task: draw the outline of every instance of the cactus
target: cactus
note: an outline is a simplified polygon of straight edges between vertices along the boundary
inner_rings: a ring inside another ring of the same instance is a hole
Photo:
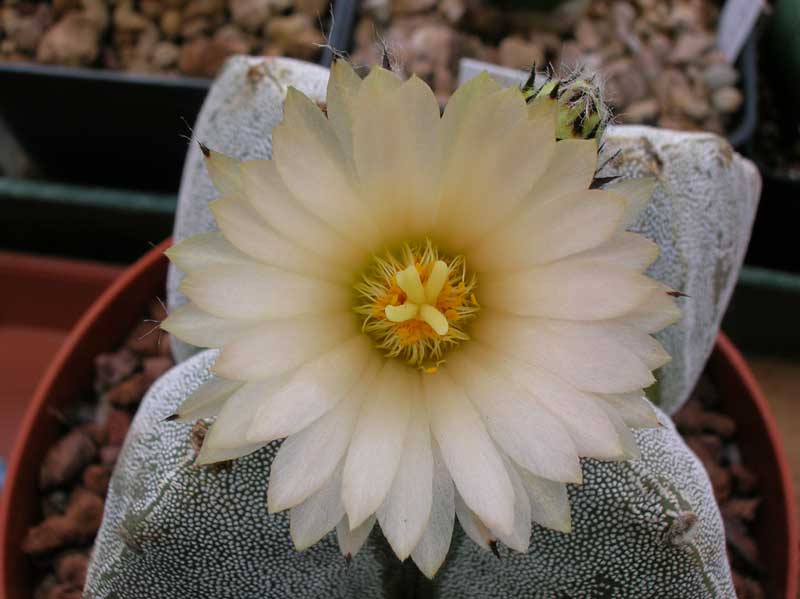
[[[208,376],[215,352],[205,352],[178,366],[155,384],[140,408],[112,479],[105,520],[97,541],[86,589],[86,598],[210,597],[388,597],[425,587],[441,597],[594,596],[620,597],[645,596],[702,599],[734,598],[720,517],[705,472],[660,411],[661,428],[635,432],[643,458],[630,464],[583,460],[584,485],[569,487],[572,510],[572,533],[562,533],[535,527],[530,550],[516,555],[498,547],[499,561],[456,531],[447,562],[432,583],[423,583],[423,575],[397,561],[376,529],[352,560],[342,559],[333,533],[306,551],[297,553],[290,544],[287,516],[267,514],[265,489],[278,442],[223,467],[193,467],[199,437],[190,425],[162,422]],[[661,374],[661,402],[667,412],[677,409],[692,388],[708,354],[741,262],[758,196],[758,174],[750,163],[733,154],[725,142],[711,135],[662,132],[646,128],[608,128],[605,137],[606,156],[600,176],[611,185],[632,185],[624,178],[654,173],[660,182],[653,202],[634,227],[658,242],[664,253],[651,270],[655,277],[692,296],[683,302],[685,321],[666,330],[661,339],[675,359]],[[263,139],[264,125],[280,117],[273,102],[293,73],[309,79],[301,84],[312,93],[325,85],[318,69],[297,64],[236,58],[229,63],[206,103],[196,130],[200,139],[227,153],[244,147],[252,158],[270,156],[270,142]],[[192,150],[186,163],[177,228],[179,237],[209,230],[213,225],[205,204],[216,196],[203,170],[200,149]],[[248,75],[256,64],[262,72],[282,69],[283,80],[266,76],[253,83]],[[180,302],[171,273],[170,305]]]

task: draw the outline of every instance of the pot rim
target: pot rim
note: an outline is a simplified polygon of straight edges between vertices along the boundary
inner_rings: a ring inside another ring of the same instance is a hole
[[[25,467],[30,439],[42,414],[46,412],[52,394],[52,390],[71,356],[98,319],[108,309],[110,304],[124,292],[144,273],[153,269],[164,257],[164,252],[171,244],[171,240],[167,239],[150,250],[140,259],[121,273],[91,305],[74,326],[49,364],[37,386],[26,409],[9,458],[2,493],[0,497],[0,596],[5,594],[12,570],[18,570],[20,565],[14,562],[14,555],[8,546],[11,533],[13,499],[20,490],[20,475]]]

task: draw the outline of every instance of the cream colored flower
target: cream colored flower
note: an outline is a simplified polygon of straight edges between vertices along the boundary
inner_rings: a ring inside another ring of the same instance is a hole
[[[240,162],[207,150],[208,171],[222,198],[210,204],[221,232],[195,236],[171,248],[168,255],[187,275],[181,288],[191,303],[173,312],[163,326],[178,337],[198,346],[221,348],[212,379],[183,403],[177,416],[185,420],[215,417],[197,462],[204,464],[240,457],[286,437],[270,469],[268,510],[291,510],[291,535],[298,550],[312,545],[335,527],[343,554],[355,555],[377,520],[398,558],[411,557],[425,574],[432,577],[446,558],[456,515],[467,534],[484,548],[498,540],[519,552],[528,549],[532,521],[566,533],[571,528],[566,483],[581,483],[580,456],[614,461],[638,456],[631,428],[655,426],[658,422],[642,391],[669,357],[651,335],[680,316],[665,287],[641,274],[657,257],[657,246],[625,229],[650,196],[652,181],[627,181],[607,190],[589,190],[598,158],[594,140],[555,141],[556,102],[542,97],[528,106],[519,89],[502,89],[485,74],[463,86],[452,97],[442,117],[430,87],[415,77],[405,82],[377,67],[362,81],[344,61],[334,64],[327,94],[327,114],[300,92],[289,90],[283,122],[273,131],[274,159]]]

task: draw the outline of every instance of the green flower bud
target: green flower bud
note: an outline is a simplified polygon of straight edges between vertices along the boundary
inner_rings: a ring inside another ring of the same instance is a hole
[[[590,74],[583,68],[578,68],[564,78],[557,77],[550,73],[545,73],[545,82],[537,86],[536,82],[537,74],[534,65],[528,79],[521,88],[528,103],[544,101],[557,101],[559,106],[556,134],[557,139],[595,139],[599,142],[610,118],[610,112],[604,101],[601,86],[597,81],[596,75]]]

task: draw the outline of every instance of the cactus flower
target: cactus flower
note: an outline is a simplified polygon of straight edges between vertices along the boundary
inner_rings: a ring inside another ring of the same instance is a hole
[[[446,558],[456,517],[471,539],[490,550],[498,540],[516,551],[527,551],[533,522],[567,533],[571,528],[566,483],[581,483],[581,456],[609,461],[636,458],[638,449],[630,429],[658,425],[642,390],[654,382],[653,372],[670,358],[651,335],[680,317],[666,287],[642,274],[659,254],[654,243],[625,230],[651,196],[652,180],[625,181],[600,190],[590,188],[598,161],[596,140],[556,140],[557,102],[546,97],[528,104],[521,89],[502,89],[486,74],[467,83],[453,95],[442,116],[432,90],[415,76],[404,82],[388,70],[376,67],[362,81],[344,60],[333,65],[324,109],[291,88],[285,100],[283,122],[273,130],[273,159],[240,162],[203,147],[208,171],[221,197],[210,205],[221,232],[190,237],[169,250],[168,255],[186,274],[181,289],[189,300],[162,324],[165,329],[194,345],[220,349],[211,379],[184,402],[175,417],[187,421],[214,418],[197,459],[199,465],[231,460],[285,438],[269,472],[268,511],[290,510],[290,533],[298,550],[310,547],[335,527],[343,555],[354,556],[377,521],[399,559],[410,557],[431,578]]]

